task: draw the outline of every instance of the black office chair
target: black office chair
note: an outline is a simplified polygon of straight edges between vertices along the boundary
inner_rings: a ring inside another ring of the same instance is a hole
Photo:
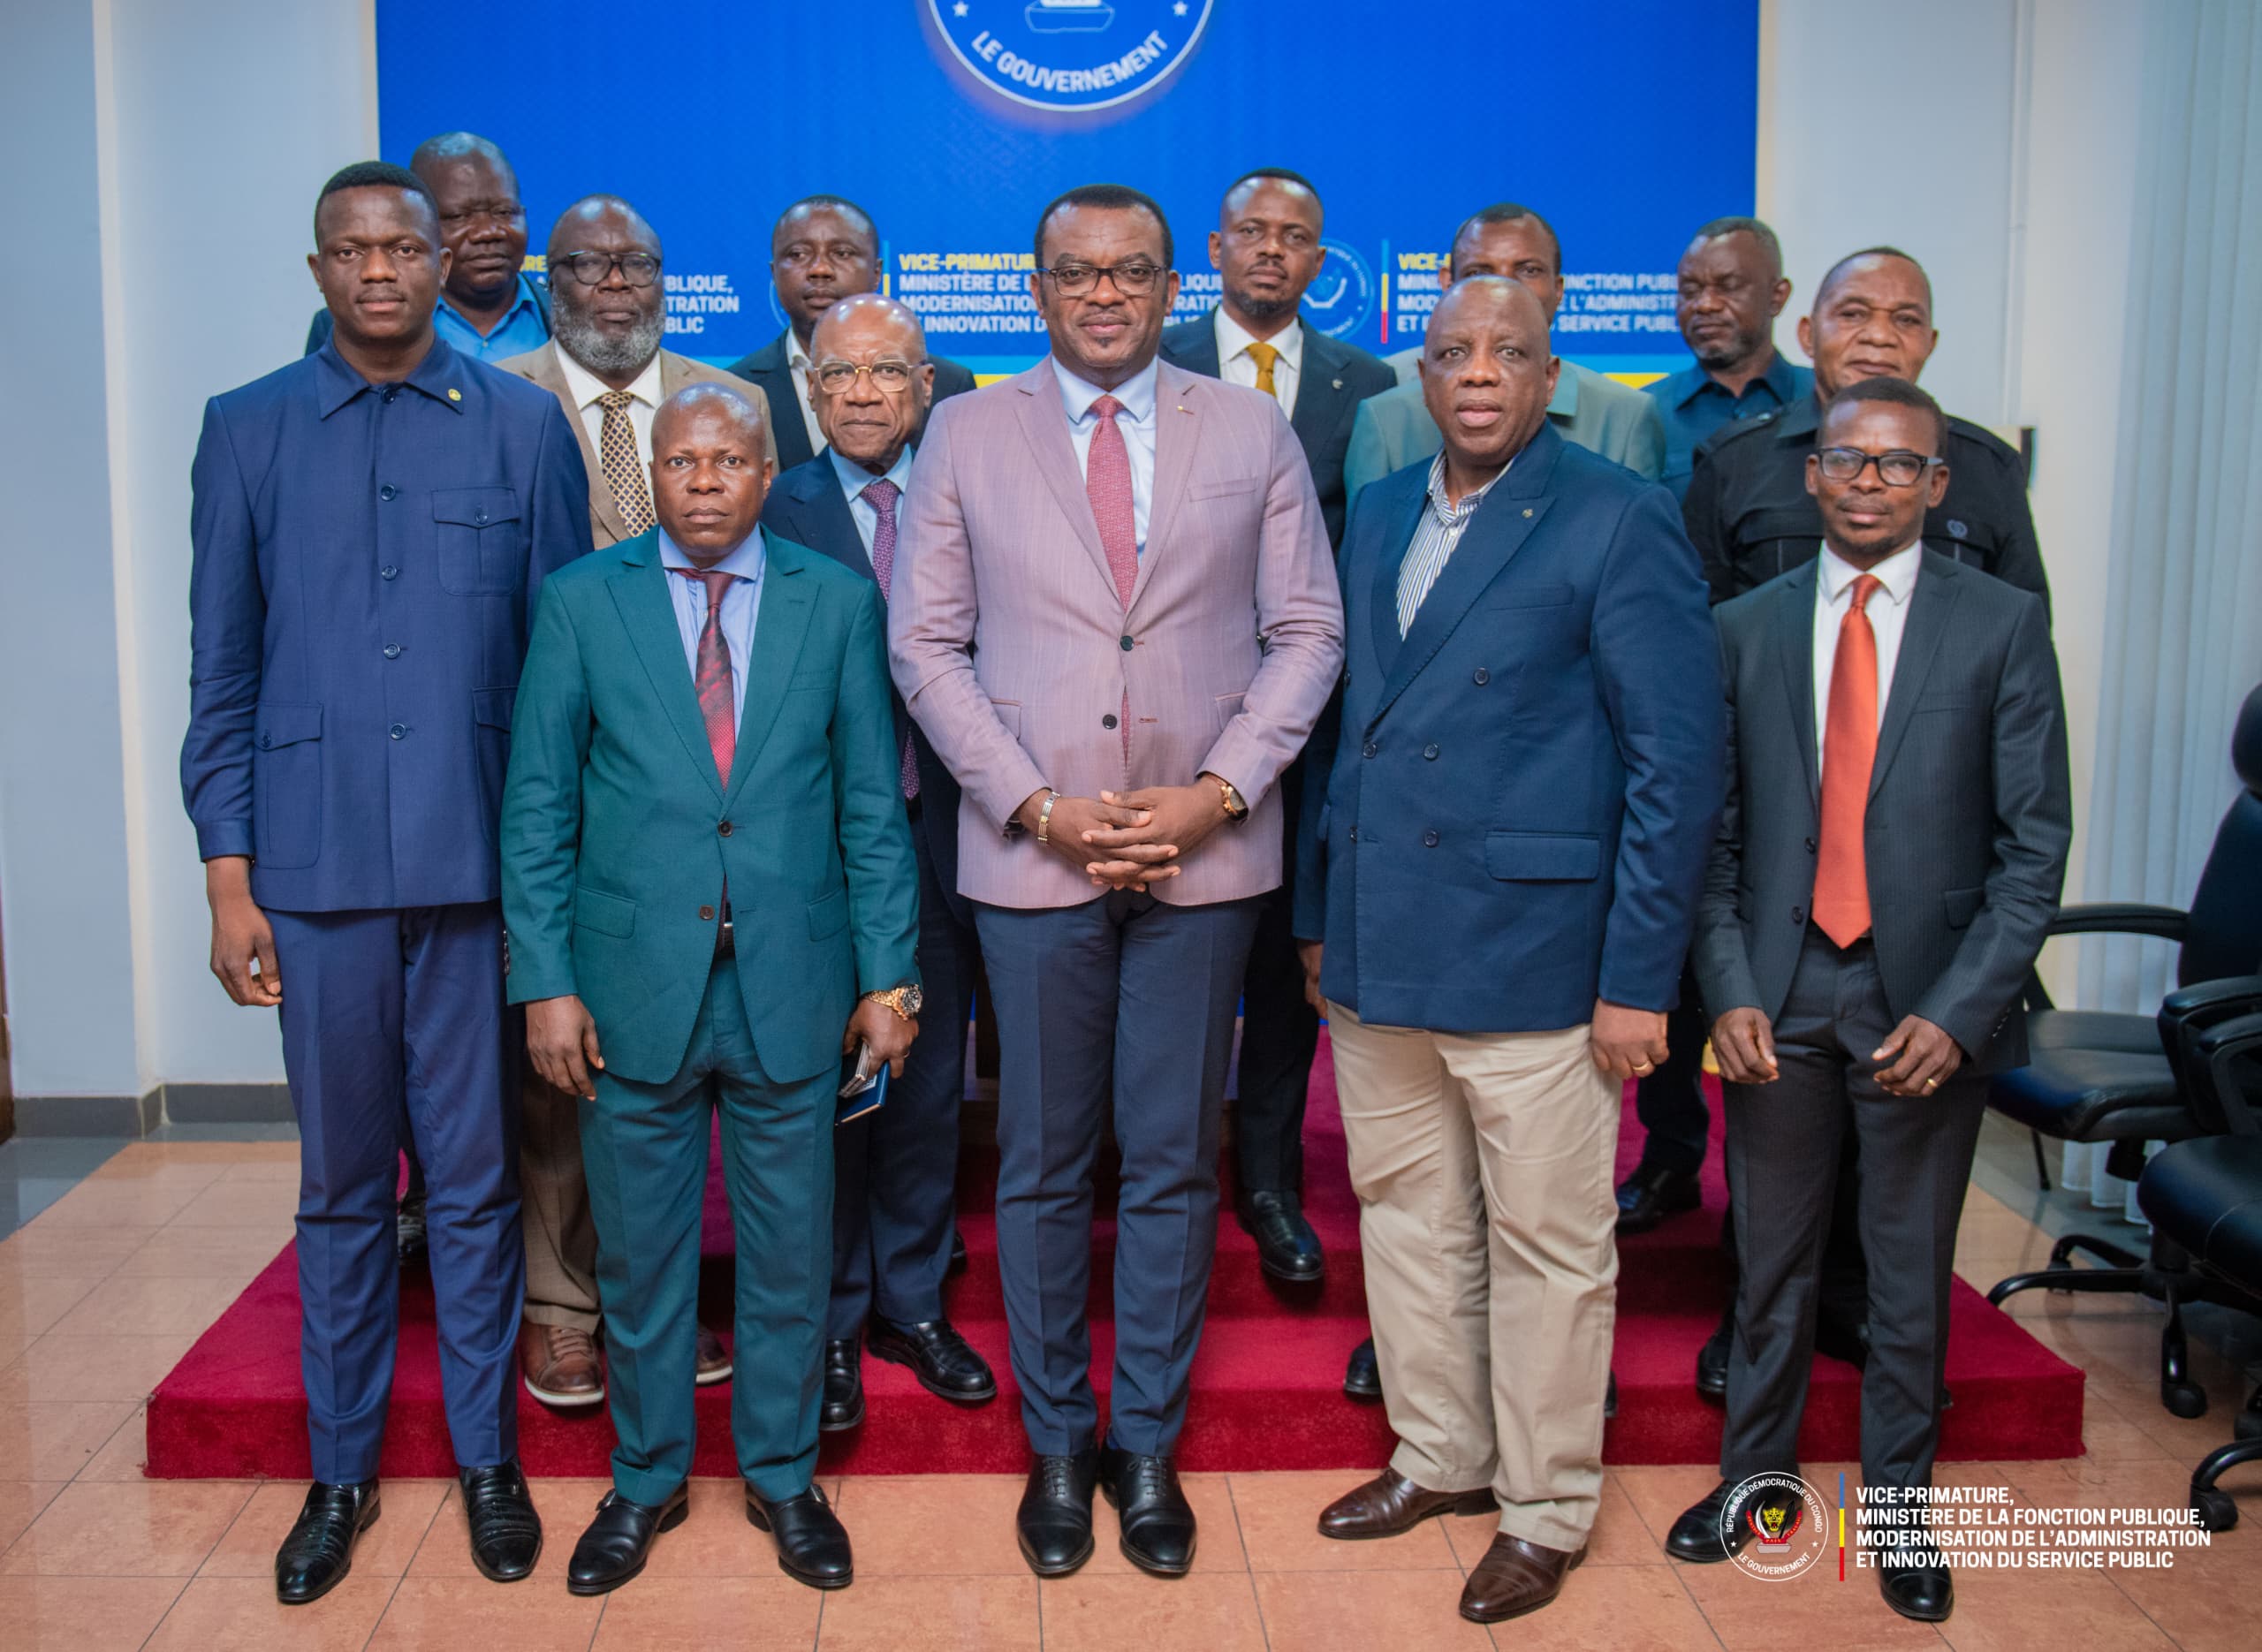
[[[2085,1143],[2111,1142],[2107,1171],[2131,1181],[2141,1176],[2146,1141],[2176,1142],[2207,1133],[2180,1089],[2171,1058],[2223,1020],[2262,1010],[2262,686],[2249,693],[2235,724],[2231,759],[2243,788],[2223,818],[2188,911],[2139,904],[2084,905],[2063,909],[2052,926],[2053,935],[2138,934],[2178,942],[2178,984],[2157,1017],[2058,1009],[2036,978],[2029,983],[2030,1064],[1991,1080],[1990,1106],[2034,1133],[2038,1171],[2042,1167],[2040,1136]],[[2091,1234],[2074,1233],[2057,1240],[2046,1269],[2005,1278],[1988,1293],[1991,1303],[2038,1285],[2061,1291],[2140,1292],[2164,1301],[2169,1311],[2162,1345],[2162,1403],[2177,1416],[2199,1417],[2207,1406],[2204,1390],[2190,1382],[2177,1299],[2189,1277],[2189,1263],[2175,1247],[2155,1245],[2149,1259]],[[2071,1258],[2078,1250],[2102,1260],[2104,1268],[2075,1269]]]
[[[2220,1024],[2193,1039],[2182,1071],[2194,1114],[2210,1133],[2166,1147],[2148,1163],[2137,1185],[2138,1201],[2156,1231],[2186,1254],[2206,1296],[2262,1315],[2262,1125],[2251,1102],[2262,1092],[2262,1014],[2252,1014]],[[2191,1477],[2190,1505],[2206,1530],[2227,1531],[2237,1524],[2237,1507],[2215,1483],[2225,1469],[2262,1459],[2262,1383],[2258,1383],[2235,1423],[2233,1440],[2204,1459]]]

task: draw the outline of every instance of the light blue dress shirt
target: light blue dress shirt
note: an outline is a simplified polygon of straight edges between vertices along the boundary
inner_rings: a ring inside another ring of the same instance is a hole
[[[759,528],[727,557],[707,571],[722,571],[736,576],[724,597],[720,625],[732,664],[734,729],[742,712],[744,691],[751,645],[755,631],[766,561],[765,542]],[[666,584],[687,663],[696,681],[698,641],[707,619],[707,592],[703,582],[684,577],[675,571],[701,572],[662,528],[658,533],[662,566],[669,571]]]
[[[1088,472],[1089,452],[1098,421],[1091,411],[1093,404],[1104,395],[1112,394],[1124,408],[1115,421],[1125,438],[1130,465],[1137,547],[1142,555],[1147,540],[1156,454],[1158,360],[1151,360],[1139,373],[1110,392],[1089,383],[1066,369],[1056,356],[1051,361],[1059,384],[1080,471]]]
[[[550,332],[528,277],[523,273],[518,277],[516,298],[501,322],[491,332],[482,335],[442,296],[435,310],[435,330],[459,352],[482,362],[494,363],[537,349],[548,340]]]
[[[862,490],[877,480],[891,481],[899,491],[895,508],[900,527],[901,493],[907,489],[915,451],[907,443],[890,469],[878,478],[829,445],[825,450],[847,500],[848,508],[869,557],[872,550],[877,525],[877,513],[871,503],[862,496]]]

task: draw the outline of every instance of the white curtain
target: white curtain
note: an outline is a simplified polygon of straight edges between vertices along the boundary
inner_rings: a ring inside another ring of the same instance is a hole
[[[2262,675],[2262,426],[2256,404],[2262,383],[2262,6],[2251,0],[2158,0],[2141,71],[2137,208],[2130,259],[2126,353],[2108,579],[2108,612],[2085,870],[2086,898],[2187,906],[2220,817],[2237,788],[2227,754],[2237,705]],[[2084,940],[2079,998],[2084,1006],[2150,1012],[2173,985],[2174,950],[2158,942]]]

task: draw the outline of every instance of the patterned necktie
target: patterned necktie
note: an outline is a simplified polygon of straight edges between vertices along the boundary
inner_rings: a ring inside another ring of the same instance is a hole
[[[1817,877],[1811,907],[1814,922],[1842,949],[1869,932],[1871,923],[1863,842],[1866,807],[1877,746],[1879,665],[1875,633],[1863,610],[1882,582],[1865,573],[1854,583],[1850,607],[1841,625],[1830,681],[1821,782],[1821,814]]]
[[[1246,353],[1255,361],[1256,368],[1256,388],[1269,396],[1278,397],[1273,368],[1281,351],[1269,343],[1252,342],[1246,348]]]
[[[1090,405],[1097,421],[1087,458],[1086,474],[1087,495],[1119,595],[1127,613],[1137,578],[1138,564],[1135,510],[1127,445],[1115,418],[1125,409],[1116,397],[1103,395]],[[1120,742],[1127,763],[1131,724],[1127,686],[1120,716]]]
[[[705,617],[695,649],[695,686],[719,781],[728,786],[734,756],[736,713],[732,662],[721,626],[723,599],[736,576],[725,572],[679,569],[678,573],[705,587],[707,604]]]
[[[656,520],[639,456],[629,408],[635,398],[626,390],[611,390],[602,394],[597,399],[603,411],[599,443],[601,470],[631,537],[652,528]]]
[[[897,542],[898,526],[895,507],[901,490],[884,476],[864,486],[860,496],[875,510],[876,520],[870,555],[874,573],[884,600],[890,597]],[[900,756],[900,777],[902,794],[907,802],[919,795],[919,785],[915,751],[907,732]]]

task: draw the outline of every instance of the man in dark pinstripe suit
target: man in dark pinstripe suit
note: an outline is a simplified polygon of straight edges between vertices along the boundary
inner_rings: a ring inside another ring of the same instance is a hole
[[[1723,1561],[1750,1538],[1738,1489],[1755,1475],[1793,1474],[1813,1342],[1818,1267],[1844,1136],[1858,1140],[1859,1227],[1869,1268],[1871,1346],[1862,1389],[1862,1470],[1867,1486],[1923,1494],[1937,1448],[1954,1243],[1985,1104],[1985,1075],[2026,1059],[2020,994],[2057,904],[2071,834],[2062,695],[2043,600],[1923,547],[1924,512],[1946,493],[1945,421],[1931,398],[1902,380],[1868,379],[1840,390],[1825,411],[1807,481],[1820,507],[1826,542],[1818,558],[1716,610],[1730,707],[1727,797],[1697,919],[1695,960],[1727,1088],[1727,1158],[1740,1258],[1719,1488],[1680,1518],[1667,1541],[1677,1558]],[[1869,1534],[1899,1548],[1877,1567],[1886,1603],[1903,1616],[1937,1622],[1953,1604],[1948,1572],[1916,1511],[1914,1527]]]

